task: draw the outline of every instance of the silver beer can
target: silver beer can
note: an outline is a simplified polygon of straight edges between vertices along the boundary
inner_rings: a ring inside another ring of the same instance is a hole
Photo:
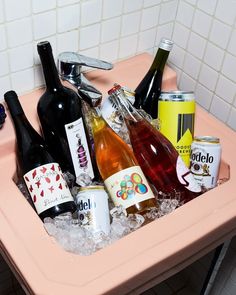
[[[221,158],[221,147],[219,138],[211,136],[195,136],[193,142],[191,146],[191,150],[190,169],[195,179],[203,188],[208,189],[214,188],[217,184],[218,177]]]
[[[108,203],[108,195],[105,190],[104,186],[96,185],[92,186],[81,187],[78,193],[75,198],[76,199],[78,218],[81,222],[83,227],[93,232],[104,232],[107,236],[110,231],[110,217]]]

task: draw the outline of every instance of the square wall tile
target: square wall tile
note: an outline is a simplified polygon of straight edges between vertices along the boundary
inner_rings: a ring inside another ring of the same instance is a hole
[[[122,9],[123,1],[121,0],[112,1],[108,0],[104,0],[103,3],[103,18],[105,19],[114,17],[118,16],[122,14]]]
[[[20,20],[12,22],[6,24],[7,33],[8,45],[9,47],[13,47],[17,46],[30,42],[32,42],[33,38],[32,33],[32,25],[31,18],[25,18]]]
[[[162,24],[170,22],[175,20],[177,8],[178,6],[178,1],[174,0],[175,1],[166,2],[165,4],[165,2],[161,4],[161,7],[159,19],[159,24]]]
[[[56,8],[56,0],[43,0],[37,1],[39,0],[33,0],[31,1],[32,3],[32,8],[34,13],[38,13],[49,10]]]
[[[224,51],[218,47],[209,42],[208,43],[206,49],[205,55],[204,58],[205,63],[207,64],[216,70],[220,70],[224,56]]]
[[[12,88],[17,90],[18,94],[22,94],[23,93],[31,90],[34,89],[34,70],[35,69],[32,68],[14,73],[11,74],[11,80]]]
[[[196,80],[192,79],[190,76],[183,72],[181,76],[181,78],[179,84],[179,89],[183,91],[194,91],[195,89],[196,84]]]
[[[232,33],[229,44],[227,50],[234,55],[236,55],[236,29],[234,29],[234,31]]]
[[[3,76],[5,77],[0,77],[0,101],[3,101],[4,93],[10,90],[11,89],[12,89],[11,85],[10,78],[9,76]]]
[[[5,3],[5,10],[6,20],[8,21],[12,21],[21,18],[29,16],[31,13],[31,0],[20,0],[22,1],[16,0],[5,0],[4,5]]]
[[[57,5],[60,7],[73,4],[78,3],[82,0],[57,0]]]
[[[211,68],[204,64],[203,64],[201,69],[200,72],[198,81],[210,90],[213,91],[214,91],[217,82],[218,76],[218,72],[217,72]]]
[[[123,12],[126,13],[132,12],[138,10],[140,10],[142,8],[143,2],[142,0],[131,0],[133,1],[128,0],[124,0],[123,7]]]
[[[186,2],[190,3],[188,4],[196,5],[196,4],[198,0],[186,0]]]
[[[204,11],[205,12],[211,15],[215,14],[214,13],[217,2],[217,0],[198,0],[197,5],[197,7]]]
[[[187,53],[185,59],[183,67],[184,72],[191,76],[193,79],[197,79],[198,78],[199,70],[200,72],[201,63],[198,59],[191,55],[192,54]]]
[[[236,15],[236,1],[234,0],[226,0],[228,1],[223,0],[219,0],[216,9],[215,16],[220,20],[226,23],[226,24],[233,25]]]
[[[138,52],[142,52],[147,50],[151,48],[153,48],[155,41],[156,30],[154,27],[153,29],[147,30],[139,34],[138,47]]]
[[[79,27],[80,17],[80,7],[77,3],[76,5],[63,7],[64,8],[59,8],[57,12],[57,29],[59,33],[60,33],[75,29]]]
[[[160,4],[161,2],[161,0],[144,0],[143,5],[145,6],[143,7],[148,7]],[[126,1],[130,1],[130,2],[132,1],[128,0]]]
[[[220,120],[224,122],[227,120],[230,112],[230,104],[227,103],[222,99],[215,95],[214,97],[213,95],[212,104],[211,102],[210,112]]]
[[[144,30],[149,29],[155,26],[157,26],[158,22],[159,16],[160,7],[159,6],[155,6],[155,7],[148,8],[143,10],[142,13],[141,26],[141,30]]]
[[[158,24],[157,31],[155,45],[158,46],[159,46],[160,40],[163,38],[171,39],[173,31],[174,25],[173,23],[167,23],[169,24],[159,25]]]
[[[207,110],[209,110],[213,94],[213,93],[206,88],[200,84],[197,84],[195,91],[195,94],[196,102],[200,105]]]
[[[33,49],[32,44],[25,44],[27,45],[17,47],[10,50],[9,51],[9,59],[11,72],[14,72],[32,67],[33,67],[34,63],[33,53]]]
[[[38,14],[33,17],[33,27],[34,37],[36,40],[39,39],[43,38],[56,34],[56,12],[52,10],[52,11],[47,12]]]
[[[121,36],[123,37],[128,35],[137,33],[139,31],[139,27],[141,16],[141,12],[137,11],[139,12],[130,13],[130,14],[123,15],[122,19]]]
[[[34,68],[34,84],[36,88],[41,87],[46,84],[45,83],[45,82],[43,74],[42,66],[40,65],[35,67]]]
[[[192,28],[194,31],[207,38],[209,34],[211,24],[212,20],[212,17],[211,17],[205,13],[199,10],[196,10],[194,17]]]
[[[231,55],[227,53],[224,60],[222,69],[222,73],[227,77],[235,82],[236,82],[236,77],[235,73],[236,65],[236,57]]]
[[[80,44],[79,49],[82,50],[86,49],[90,47],[94,47],[98,45],[99,44],[100,36],[100,24],[94,24],[80,29]]]
[[[227,121],[227,125],[229,126],[236,131],[236,108],[232,107],[230,112],[229,117]]]
[[[113,61],[117,60],[118,56],[118,51],[119,41],[117,40],[113,41],[103,44],[100,46],[100,58],[109,62],[113,62]]]
[[[206,45],[206,39],[205,39],[197,34],[193,32],[191,32],[190,37],[188,41],[188,45],[187,49],[191,54],[200,59],[203,57]]]
[[[5,26],[4,25],[0,25],[0,50],[2,50],[6,49],[7,45],[6,41],[6,37]]]
[[[190,30],[182,25],[177,23],[175,23],[173,35],[173,39],[174,43],[181,47],[185,49],[187,45],[188,41],[188,37],[189,37]]]
[[[118,57],[121,58],[125,58],[134,55],[136,51],[137,47],[138,40],[138,36],[136,35],[131,35],[127,37],[125,37],[120,39],[120,44],[119,53]]]
[[[115,17],[117,18],[112,18],[108,20],[103,21],[101,24],[102,27],[101,32],[101,42],[107,42],[118,38],[120,34],[121,24],[121,17]]]
[[[82,2],[81,5],[81,25],[83,26],[88,25],[101,21],[102,9],[102,0],[89,0],[91,1]]]
[[[215,19],[213,22],[209,38],[209,40],[213,42],[217,45],[224,49],[226,48],[229,40],[231,31],[231,27]]]
[[[236,94],[236,84],[226,78],[222,75],[220,75],[219,80],[218,80],[215,92],[218,96],[222,98],[226,101],[231,104],[232,103],[234,98]]]
[[[182,0],[179,2],[178,9],[176,19],[177,20],[182,24],[190,28],[191,27],[194,13],[194,9],[191,5],[187,3]]]
[[[7,75],[9,72],[8,57],[7,52],[5,51],[1,52],[0,53],[0,76]]]
[[[89,57],[97,58],[101,58],[99,56],[99,47],[97,46],[98,47],[93,47],[85,50],[81,50],[80,53]]]
[[[79,39],[79,35],[78,30],[73,30],[75,31],[72,31],[60,34],[57,35],[57,50],[58,54],[65,51],[72,51],[76,52],[78,51]]]
[[[185,55],[185,51],[181,48],[175,44],[173,47],[173,48],[169,55],[169,62],[173,63],[175,65],[180,68],[184,67],[183,66],[184,59]]]
[[[4,13],[3,4],[3,0],[0,0],[0,23],[4,22]]]

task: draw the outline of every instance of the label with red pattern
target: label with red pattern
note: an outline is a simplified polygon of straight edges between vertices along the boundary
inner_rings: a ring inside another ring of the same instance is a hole
[[[58,163],[49,163],[33,169],[24,175],[24,179],[31,196],[37,212],[39,214],[50,208],[55,206],[69,201],[73,201],[73,198],[68,187]]]

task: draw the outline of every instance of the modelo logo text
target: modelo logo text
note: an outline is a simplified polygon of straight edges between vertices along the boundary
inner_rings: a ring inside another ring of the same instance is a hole
[[[87,201],[80,200],[77,204],[77,208],[79,211],[90,210],[92,208],[96,208],[96,204],[94,201],[93,204],[89,198]]]
[[[209,155],[209,153],[208,153],[205,155],[204,155],[200,152],[198,153],[192,153],[191,158],[192,161],[200,162],[205,163],[213,163],[214,157]]]

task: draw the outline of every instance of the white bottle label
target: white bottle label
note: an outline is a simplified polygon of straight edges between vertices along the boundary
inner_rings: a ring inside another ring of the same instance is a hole
[[[184,185],[187,189],[193,192],[201,192],[201,188],[194,178],[193,174],[191,172],[186,166],[181,157],[182,156],[178,156],[176,166],[176,170],[179,182]]]
[[[125,208],[131,207],[133,205],[148,199],[155,198],[153,193],[140,167],[138,166],[135,166],[128,168],[118,172],[107,178],[104,183],[113,201],[115,206],[121,205]]]
[[[92,165],[88,146],[85,131],[83,121],[81,117],[80,119],[65,125],[65,128],[67,137],[69,144],[70,151],[76,176],[77,177],[84,173],[89,175],[92,179],[94,178],[94,174]]]
[[[55,206],[66,202],[73,201],[73,198],[61,171],[60,167],[58,163],[49,163],[36,168],[28,172],[24,175],[24,179],[31,196],[37,212],[39,214],[50,208]]]

